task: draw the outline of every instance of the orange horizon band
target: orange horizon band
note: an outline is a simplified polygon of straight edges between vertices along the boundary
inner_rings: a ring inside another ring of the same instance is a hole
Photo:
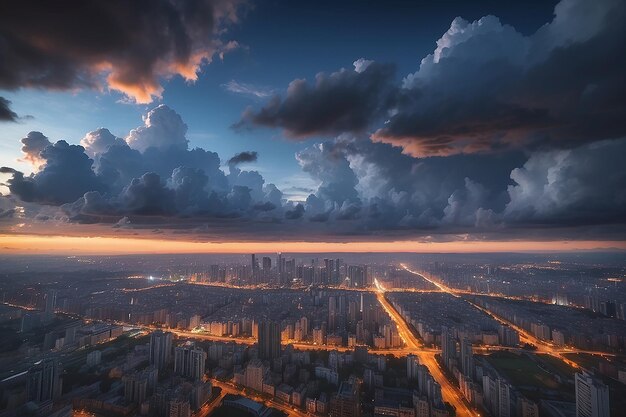
[[[401,252],[452,253],[507,252],[544,252],[613,249],[626,250],[626,241],[567,241],[563,240],[547,241],[471,241],[429,242],[410,240],[386,241],[325,242],[289,241],[260,242],[256,241],[204,242],[194,242],[178,240],[120,237],[91,237],[28,235],[0,235],[0,254],[6,255],[15,254],[88,254],[92,255],[170,253],[216,253],[285,252],[301,253],[316,252],[377,252],[388,253]]]

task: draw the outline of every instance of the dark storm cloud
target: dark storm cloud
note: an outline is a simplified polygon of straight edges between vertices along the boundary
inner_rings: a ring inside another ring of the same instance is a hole
[[[103,191],[106,187],[93,171],[92,166],[93,160],[86,155],[82,146],[76,145],[70,145],[62,140],[52,145],[48,145],[40,152],[39,156],[44,163],[42,170],[31,176],[26,177],[20,172],[13,170],[13,177],[7,181],[11,193],[26,201],[33,201],[41,203],[57,205],[74,201],[88,191]]]
[[[300,203],[298,203],[294,208],[285,212],[285,218],[287,219],[291,219],[293,220],[301,218],[304,215],[305,211],[304,206]]]
[[[359,132],[365,130],[373,120],[383,118],[393,102],[393,67],[361,59],[354,63],[355,70],[345,69],[330,74],[318,73],[313,85],[302,79],[291,81],[285,97],[274,96],[267,104],[257,111],[250,108],[245,111],[241,120],[234,127],[239,129],[253,125],[282,128],[287,136],[296,139],[301,139],[317,135],[332,136],[345,131]]]
[[[105,84],[111,89],[120,91],[138,102],[150,102],[152,98],[161,94],[160,78],[178,74],[189,80],[195,80],[201,64],[210,60],[221,48],[228,49],[232,43],[222,45],[219,36],[225,25],[237,21],[237,9],[242,2],[238,0],[147,0],[125,1],[70,0],[59,3],[42,0],[8,0],[0,3],[0,89],[15,89],[25,87],[68,89],[79,87],[97,88]]]
[[[3,97],[0,96],[0,122],[13,122],[17,121],[18,117],[16,113],[11,110],[10,106],[11,102]]]
[[[351,221],[349,226],[334,225],[336,230],[369,233],[380,231],[429,231],[433,233],[470,231],[474,233],[507,231],[511,233],[517,229],[568,227],[592,224],[614,224],[618,228],[626,222],[626,175],[621,167],[622,156],[626,150],[626,139],[599,142],[567,150],[535,151],[528,156],[518,152],[491,154],[458,155],[443,157],[414,158],[402,153],[400,149],[386,144],[343,137],[335,141],[314,146],[298,154],[298,159],[305,170],[322,182],[317,192],[307,198],[306,207],[309,220],[316,222]],[[342,190],[337,194],[352,197],[339,201],[329,190]]]
[[[236,165],[242,163],[256,162],[258,158],[258,153],[255,151],[245,151],[236,154],[228,160],[228,164],[231,165]]]
[[[253,207],[255,210],[264,211],[271,211],[275,209],[276,207],[277,206],[270,202],[265,202],[263,203],[258,203],[253,206]]]
[[[334,141],[313,146],[298,154],[297,158],[303,169],[321,183],[318,190],[307,198],[306,207],[310,221],[325,222],[335,220],[352,221],[352,227],[363,232],[370,232],[386,230],[412,230],[454,227],[469,223],[472,229],[479,223],[476,212],[480,209],[494,211],[503,211],[506,201],[506,189],[510,182],[509,175],[511,170],[525,161],[524,155],[517,153],[510,153],[495,155],[465,155],[417,159],[404,154],[398,148],[364,139],[342,137]],[[486,190],[475,197],[475,190],[481,188]],[[456,213],[462,207],[467,213]]]
[[[531,35],[525,35],[493,16],[486,16],[472,23],[458,17],[438,41],[435,51],[421,60],[417,71],[405,77],[401,84],[394,83],[391,70],[381,64],[360,60],[355,63],[355,71],[343,70],[329,75],[319,74],[313,86],[302,80],[292,81],[284,97],[273,97],[260,110],[247,109],[236,126],[262,126],[282,128],[287,137],[297,139],[346,133],[363,133],[373,129],[372,139],[402,147],[406,153],[416,156],[449,155],[462,153],[491,152],[515,148],[528,149],[570,148],[594,141],[619,138],[626,135],[626,44],[623,27],[626,6],[622,0],[562,0],[555,8],[555,17]]]
[[[516,183],[508,187],[509,200],[504,211],[505,221],[544,224],[582,225],[592,223],[617,224],[626,223],[626,175],[623,158],[626,153],[626,139],[612,141],[604,141],[568,150],[533,153],[522,167],[516,168],[511,172],[511,179]]]
[[[591,3],[584,0],[564,0],[556,6],[554,20],[527,37],[490,15],[472,23],[457,18],[437,44],[437,49],[421,61],[419,70],[405,78],[396,114],[373,135],[374,139],[400,146],[413,155],[425,155],[496,150],[503,147],[520,146],[531,148],[552,147],[565,148],[591,141],[620,137],[626,134],[626,78],[626,39],[623,29],[625,3],[618,0],[604,0]]]

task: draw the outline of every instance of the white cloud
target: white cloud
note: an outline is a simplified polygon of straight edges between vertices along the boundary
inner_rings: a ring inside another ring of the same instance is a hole
[[[265,98],[270,96],[273,94],[273,90],[269,88],[265,87],[258,86],[246,83],[242,83],[234,80],[232,80],[222,85],[226,90],[233,93],[252,96],[258,98]]]

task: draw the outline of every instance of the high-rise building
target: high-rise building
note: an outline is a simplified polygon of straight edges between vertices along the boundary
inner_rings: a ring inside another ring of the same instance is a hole
[[[210,281],[217,281],[219,277],[219,265],[215,264],[214,264],[210,266],[210,273],[209,275]]]
[[[272,265],[272,261],[270,257],[269,257],[266,256],[262,258],[262,267],[264,271],[268,271],[271,270]]]
[[[158,370],[162,370],[171,362],[172,339],[172,333],[157,330],[151,334],[150,343],[150,364],[154,365]]]
[[[124,397],[127,401],[131,403],[140,404],[146,400],[147,394],[148,382],[148,378],[144,374],[140,373],[135,373],[127,375],[123,376],[124,390]]]
[[[408,354],[406,358],[406,364],[407,378],[410,380],[417,380],[418,378],[418,373],[419,365],[420,365],[418,357],[412,354]]]
[[[539,417],[539,408],[536,402],[530,400],[524,397],[518,397],[518,410],[517,415],[520,417]]]
[[[189,378],[195,381],[200,381],[205,373],[206,351],[196,347],[192,342],[175,348],[174,372],[178,374]]]
[[[452,329],[450,329],[446,326],[442,326],[441,337],[441,348],[442,350],[441,357],[446,367],[450,367],[451,358],[452,359],[456,357],[456,345]]]
[[[258,334],[258,342],[259,358],[267,360],[271,360],[280,356],[281,350],[280,328],[278,323],[270,321],[263,321],[259,323]]]
[[[258,259],[257,259],[255,254],[251,254],[251,276],[253,281],[255,282],[258,280],[259,272],[259,264]]]
[[[609,400],[609,392],[606,385],[589,373],[584,371],[580,373],[575,374],[576,413],[576,417],[609,417],[610,413]]]
[[[350,285],[355,287],[359,287],[361,288],[366,286],[369,282],[367,267],[366,266],[350,265],[347,270],[347,274],[349,279]]]
[[[512,392],[512,388],[506,380],[502,379],[498,379],[497,383],[498,391],[498,417],[507,417],[511,416],[512,401],[511,396]]]
[[[283,258],[282,253],[279,252],[277,255],[277,265],[278,273],[281,274],[285,272],[286,260],[286,258]]]
[[[57,290],[52,289],[47,292],[45,300],[45,308],[44,315],[46,320],[52,320],[54,317],[57,295]]]
[[[59,361],[55,358],[46,358],[37,363],[30,368],[27,373],[27,400],[32,401],[37,403],[55,399],[59,397],[61,393],[61,374],[62,370]]]
[[[265,373],[265,369],[262,362],[259,360],[253,360],[248,363],[245,371],[244,380],[246,386],[260,392],[264,391],[263,390],[263,381]]]
[[[468,338],[464,338],[461,343],[461,366],[463,374],[468,377],[473,378],[474,369],[472,343]]]
[[[329,414],[330,417],[359,417],[361,414],[359,395],[360,388],[357,380],[352,378],[352,379],[342,382],[337,393],[331,398]]]

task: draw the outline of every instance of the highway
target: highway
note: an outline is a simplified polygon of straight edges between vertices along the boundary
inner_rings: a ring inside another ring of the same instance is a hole
[[[435,352],[423,349],[422,344],[413,333],[408,324],[393,306],[385,297],[383,288],[376,282],[378,290],[376,294],[378,300],[384,309],[395,323],[398,329],[400,335],[408,347],[407,352],[415,354],[419,359],[420,363],[426,366],[433,377],[440,385],[444,401],[450,403],[456,410],[457,417],[472,416],[478,416],[478,413],[470,408],[460,392],[445,376],[435,358]]]

